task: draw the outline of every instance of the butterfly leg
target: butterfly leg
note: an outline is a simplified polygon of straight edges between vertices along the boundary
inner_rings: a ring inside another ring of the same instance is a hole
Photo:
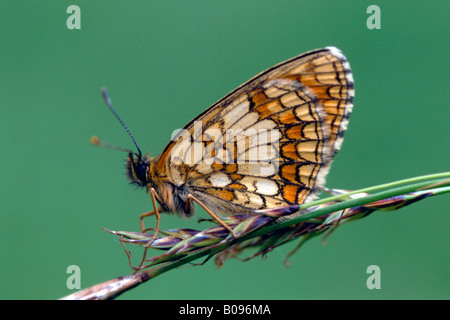
[[[157,234],[159,230],[160,214],[162,210],[162,209],[157,207],[156,196],[156,192],[154,188],[149,188],[150,195],[151,197],[154,210],[140,214],[140,221],[141,233],[145,233],[146,230],[143,219],[147,217],[155,215],[157,220],[156,223],[155,234]]]
[[[237,237],[236,233],[215,214],[202,203],[201,201],[191,194],[190,193],[187,197],[186,202],[186,206],[187,208],[190,204],[190,201],[193,201],[199,204],[208,214],[222,226],[230,232],[234,238],[238,238]]]
[[[145,268],[144,264],[145,262],[146,256],[148,249],[156,238],[159,231],[160,217],[160,213],[161,209],[158,208],[156,200],[156,195],[155,197],[156,192],[154,188],[149,188],[149,190],[151,197],[154,210],[144,213],[140,215],[140,220],[141,232],[144,233],[147,229],[145,228],[143,218],[155,215],[156,217],[156,226],[154,229],[154,233],[152,237],[147,243],[144,248],[144,251],[142,259],[138,267],[131,266],[131,262],[130,262],[130,266],[135,270],[137,271]],[[127,255],[130,261],[130,259],[131,258],[127,252]]]

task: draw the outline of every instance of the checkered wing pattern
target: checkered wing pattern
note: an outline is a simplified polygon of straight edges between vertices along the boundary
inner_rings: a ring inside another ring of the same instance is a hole
[[[312,199],[319,188],[323,185],[330,165],[343,140],[352,108],[352,101],[354,96],[353,79],[349,64],[339,49],[328,47],[303,54],[281,63],[261,73],[239,87],[206,110],[178,132],[156,161],[157,172],[166,172],[173,185],[185,187],[204,203],[220,213],[230,214],[278,207],[294,204],[301,204]]]

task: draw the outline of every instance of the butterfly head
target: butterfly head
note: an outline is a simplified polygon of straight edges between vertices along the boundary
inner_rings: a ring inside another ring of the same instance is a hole
[[[101,146],[122,151],[128,152],[128,156],[126,162],[126,172],[129,179],[132,183],[137,185],[141,187],[147,186],[151,182],[150,175],[150,159],[149,155],[142,156],[142,153],[136,141],[128,128],[113,107],[109,96],[106,88],[102,88],[101,92],[104,100],[107,106],[129,135],[137,150],[136,152],[130,150],[115,146],[105,143],[95,136],[91,138],[91,142],[95,145]]]
[[[148,155],[142,156],[139,154],[130,152],[126,161],[126,173],[131,183],[141,187],[147,186],[150,181],[149,177],[150,163],[150,158]]]

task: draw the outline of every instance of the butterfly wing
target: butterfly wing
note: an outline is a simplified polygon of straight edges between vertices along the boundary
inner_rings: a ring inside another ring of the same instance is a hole
[[[306,53],[279,64],[259,74],[217,102],[193,120],[175,135],[158,159],[156,168],[158,172],[166,172],[174,185],[185,188],[213,210],[220,213],[229,214],[303,203],[311,198],[322,185],[332,160],[341,144],[351,110],[354,93],[352,76],[348,62],[342,53],[333,46]]]

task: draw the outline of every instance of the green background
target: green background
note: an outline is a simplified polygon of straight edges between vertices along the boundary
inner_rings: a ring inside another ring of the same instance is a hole
[[[114,145],[133,148],[127,135],[104,105],[99,91],[106,85],[116,108],[135,136],[143,151],[155,155],[162,151],[174,129],[182,127],[203,110],[252,76],[277,63],[306,51],[331,45],[339,47],[350,61],[355,80],[356,95],[353,112],[343,147],[334,164],[327,180],[327,187],[355,189],[420,175],[448,171],[450,158],[448,93],[449,49],[448,1],[283,1],[25,1],[11,0],[0,3],[0,125],[1,295],[2,299],[55,299],[74,292],[66,288],[67,267],[74,264],[81,268],[81,284],[83,288],[130,272],[126,258],[116,237],[102,231],[102,227],[118,230],[138,230],[138,215],[152,208],[146,193],[128,185],[123,170],[125,153],[92,147],[88,139],[95,134]],[[210,261],[202,266],[178,268],[155,279],[119,297],[127,299],[450,299],[449,226],[449,197],[444,196],[430,198],[395,212],[378,212],[367,218],[341,227],[322,245],[319,237],[307,243],[290,261],[290,268],[283,267],[283,258],[296,245],[292,243],[271,252],[266,259],[257,258],[248,262],[230,260],[220,270]],[[375,3],[381,7],[381,30],[368,30],[366,7]],[[71,3],[81,7],[81,30],[68,30],[66,9]],[[367,267],[374,264],[381,268],[381,290],[367,290]],[[165,214],[161,228],[199,227],[196,218],[188,221]],[[207,216],[199,209],[196,217]]]

